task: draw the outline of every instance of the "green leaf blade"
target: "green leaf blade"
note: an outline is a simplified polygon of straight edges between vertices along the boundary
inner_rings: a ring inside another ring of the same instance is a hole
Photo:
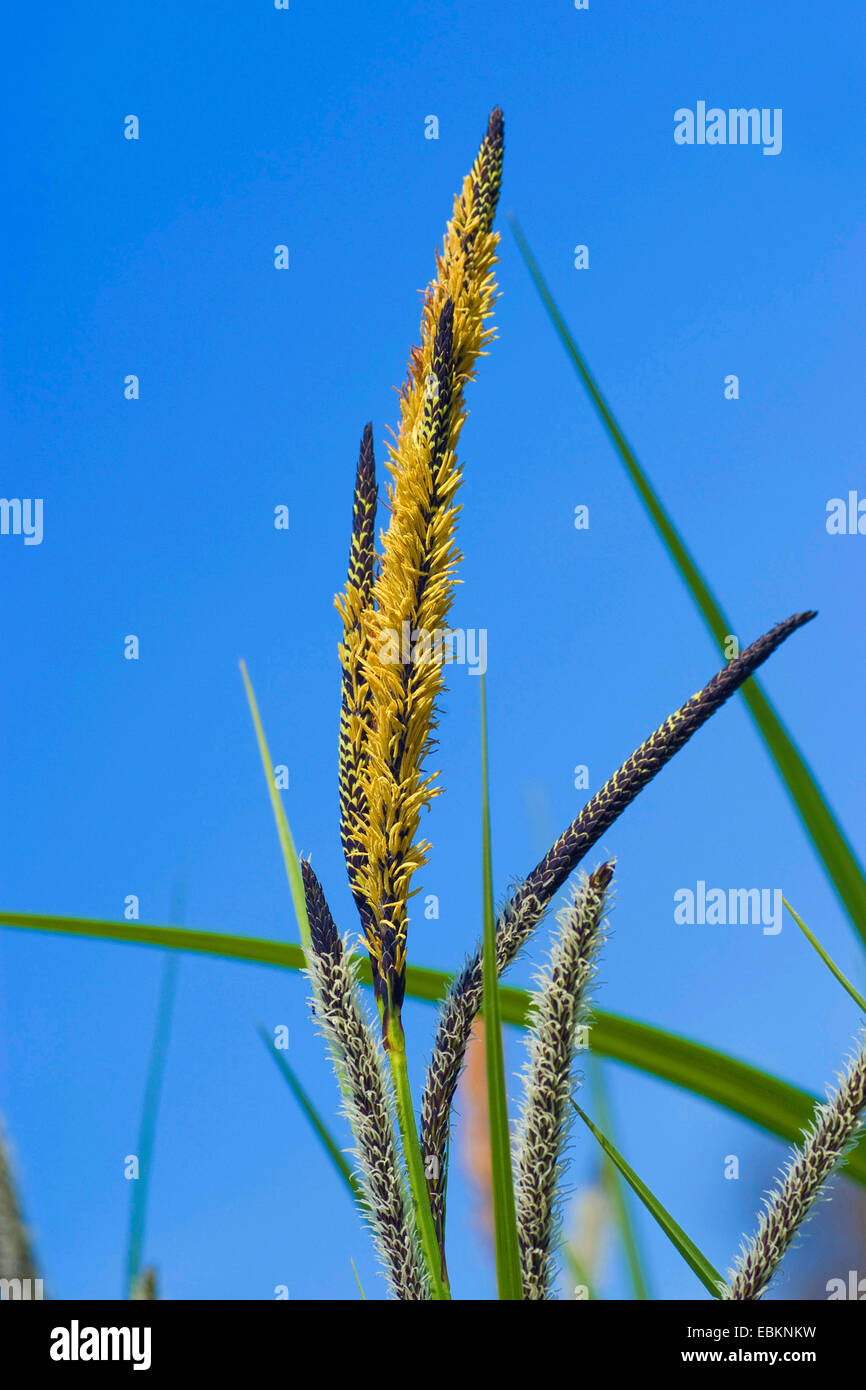
[[[642,1301],[650,1299],[649,1288],[639,1241],[624,1190],[621,1175],[612,1159],[608,1159],[606,1166],[609,1198],[612,1202],[625,1252],[630,1275],[636,1298]],[[590,1054],[588,1071],[596,1112],[599,1116],[602,1129],[609,1135],[613,1133],[602,1069],[597,1056]]]
[[[641,1180],[615,1147],[595,1125],[586,1113],[572,1100],[573,1107],[599,1143],[606,1154],[667,1236],[676,1249],[714,1298],[721,1299],[720,1286],[725,1282],[719,1274],[646,1185]]]
[[[817,1097],[725,1053],[643,1022],[599,1010],[594,1016],[590,1036],[591,1050],[707,1099],[789,1142],[800,1142],[803,1128],[811,1122]],[[243,936],[135,923],[4,912],[0,911],[0,927],[72,936],[76,938],[169,949],[215,958],[301,971],[306,967],[301,945]],[[446,994],[452,976],[436,969],[408,966],[407,994],[422,1001],[437,1002]],[[498,993],[502,1022],[525,1027],[530,996],[521,989],[500,986]],[[842,1173],[866,1187],[866,1136],[853,1149]],[[359,966],[360,979],[369,986],[373,983],[367,958]]]

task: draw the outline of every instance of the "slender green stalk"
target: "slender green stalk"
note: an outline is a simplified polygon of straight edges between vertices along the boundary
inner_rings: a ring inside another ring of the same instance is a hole
[[[487,723],[485,678],[482,674],[480,684],[481,715],[482,811],[483,907],[484,934],[482,955],[484,1028],[497,1278],[499,1300],[522,1301],[524,1296],[512,1168],[510,1136],[508,1118],[496,949],[496,929],[493,897],[489,794]]]
[[[303,881],[299,866],[299,861],[288,821],[274,778],[274,770],[262,724],[253,687],[243,659],[239,664],[254,725],[258,745],[274,815],[301,938],[305,951],[310,950],[310,929],[306,905]]]
[[[387,1039],[387,1052],[393,1083],[397,1115],[402,1141],[404,1159],[414,1211],[417,1230],[433,1297],[438,1300],[450,1300],[450,1291],[441,1256],[429,1201],[409,1082],[404,1035],[400,1018],[392,1012],[389,1019]]]
[[[782,902],[801,930],[806,938],[839,982],[862,1011],[866,1014],[866,1001],[835,963],[814,935],[783,896]]]

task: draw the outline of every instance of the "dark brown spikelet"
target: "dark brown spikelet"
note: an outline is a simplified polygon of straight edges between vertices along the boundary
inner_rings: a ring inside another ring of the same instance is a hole
[[[497,967],[500,974],[508,967],[542,918],[552,898],[589,851],[640,792],[695,733],[792,633],[817,615],[810,610],[783,621],[729,662],[710,682],[664,722],[624,763],[594,796],[527,878],[515,888],[497,921]],[[439,1236],[443,1241],[446,1158],[451,1109],[473,1022],[484,998],[480,946],[453,982],[442,1007],[422,1102],[421,1146],[426,1170],[433,1175],[427,1182]]]
[[[370,692],[363,671],[364,634],[361,616],[372,600],[376,571],[375,528],[378,497],[372,431],[372,423],[367,423],[363,433],[356,472],[353,506],[352,530],[346,590],[336,601],[344,623],[343,641],[340,645],[342,682],[339,741],[340,834],[351,888],[365,934],[369,932],[370,912],[359,882],[365,852],[361,837],[367,814],[367,804],[362,774],[366,758],[366,742],[369,731]]]
[[[405,991],[406,945],[410,881],[429,847],[416,839],[422,809],[434,792],[422,764],[435,745],[436,701],[443,685],[441,663],[433,661],[380,661],[375,657],[388,633],[399,633],[404,622],[412,630],[439,631],[447,616],[457,555],[453,543],[455,468],[455,421],[454,302],[449,298],[444,301],[436,328],[416,440],[421,454],[412,480],[405,474],[404,485],[412,500],[404,526],[396,525],[403,513],[395,509],[377,589],[376,623],[367,625],[367,675],[374,713],[369,737],[366,788],[367,821],[361,888],[370,913],[367,940],[385,1037],[393,1014],[399,1015]]]
[[[327,903],[320,883],[309,861],[302,858],[300,864],[304,886],[306,904],[313,950],[318,955],[336,956],[340,954],[342,947],[338,931]]]
[[[489,118],[488,129],[472,172],[472,183],[475,207],[478,215],[477,226],[469,229],[464,240],[465,251],[470,252],[478,233],[488,233],[493,225],[501,187],[504,147],[504,117],[500,108],[495,108]]]
[[[814,610],[794,615],[776,626],[748,647],[725,667],[700,691],[695,694],[641,745],[588,803],[529,876],[522,890],[525,897],[540,896],[548,902],[567,879],[577,864],[653,777],[692,736],[742,685],[792,633],[816,616]]]

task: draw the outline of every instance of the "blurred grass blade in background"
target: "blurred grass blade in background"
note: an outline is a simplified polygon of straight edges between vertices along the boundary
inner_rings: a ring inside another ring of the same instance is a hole
[[[158,1299],[156,1270],[152,1267],[147,1267],[137,1276],[131,1288],[129,1299],[135,1301],[153,1301]]]
[[[572,1101],[573,1107],[602,1147],[608,1158],[612,1161],[683,1258],[689,1265],[715,1299],[721,1298],[720,1288],[725,1282],[658,1200],[634,1172],[614,1146],[594,1124],[576,1102]]]
[[[787,1141],[800,1143],[803,1127],[810,1122],[818,1098],[743,1061],[692,1040],[642,1022],[599,1010],[594,1014],[589,1043],[593,1051],[681,1087],[726,1108]],[[0,912],[0,928],[25,929],[142,946],[153,946],[300,971],[307,966],[301,945],[257,938],[136,923]],[[428,967],[407,967],[407,995],[436,1003],[446,994],[452,976]],[[525,1027],[530,995],[522,989],[500,986],[498,993],[502,1022]],[[843,1174],[866,1186],[866,1139],[861,1139],[848,1160]],[[373,985],[368,959],[359,965],[359,977],[368,986]]]
[[[175,952],[165,952],[156,1019],[145,1086],[137,1148],[139,1167],[138,1180],[132,1183],[130,1220],[127,1257],[126,1298],[155,1298],[156,1281],[155,1272],[141,1270],[141,1254],[144,1239],[157,1120],[175,1004],[179,958]],[[183,920],[183,910],[179,905],[172,914],[175,920]]]
[[[498,1295],[501,1301],[522,1301],[523,1293],[512,1168],[511,1145],[508,1119],[496,949],[496,934],[492,879],[485,676],[480,677],[481,721],[483,918],[484,924],[483,969],[484,994],[483,1011],[491,1158],[493,1207]]]
[[[817,853],[860,938],[866,945],[866,874],[830,808],[806,762],[757,680],[753,677],[742,686],[742,694]],[[716,642],[724,649],[725,640],[734,631],[626,440],[555,303],[516,218],[508,216],[522,256],[557,333],[573,363],[653,523]]]

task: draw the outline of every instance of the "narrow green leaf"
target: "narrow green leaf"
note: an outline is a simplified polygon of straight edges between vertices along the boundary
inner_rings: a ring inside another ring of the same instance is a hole
[[[496,954],[496,933],[493,891],[489,801],[487,727],[485,678],[482,674],[480,684],[481,710],[482,822],[483,912],[484,927],[483,964],[483,1011],[491,1157],[492,1189],[498,1293],[501,1301],[522,1301],[523,1293],[512,1169]]]
[[[862,1011],[866,1014],[866,1001],[831,958],[814,935],[783,896],[782,902],[799,927],[806,938],[839,982]]]
[[[572,1100],[572,1105],[612,1161],[683,1258],[712,1295],[719,1300],[721,1296],[719,1286],[725,1284],[723,1279],[650,1190],[641,1180],[614,1146],[594,1124],[577,1103]]]
[[[638,1300],[645,1301],[650,1298],[647,1279],[644,1272],[644,1262],[620,1174],[611,1158],[605,1164],[606,1185],[612,1202],[624,1247],[633,1289]],[[601,1067],[598,1058],[590,1054],[588,1061],[588,1068],[595,1107],[600,1119],[603,1130],[610,1135],[613,1131]]]
[[[699,1043],[633,1019],[601,1011],[594,1014],[589,1043],[594,1052],[626,1064],[716,1103],[789,1142],[800,1142],[803,1128],[810,1124],[818,1098],[729,1055]],[[169,948],[194,954],[300,971],[305,968],[304,953],[300,945],[249,937],[136,923],[0,912],[0,927],[35,931],[142,946]],[[407,967],[407,995],[434,1003],[444,998],[452,976],[426,967]],[[521,989],[500,986],[498,991],[502,1022],[525,1027],[530,996]],[[866,1137],[854,1148],[843,1174],[866,1187]],[[359,966],[360,977],[367,986],[373,984],[366,956]]]
[[[367,1301],[354,1261],[350,1257],[350,1261],[352,1268],[359,1290],[362,1301]]]
[[[362,1216],[366,1214],[366,1205],[361,1187],[327,1125],[292,1067],[279,1050],[274,1047],[272,1038],[263,1025],[257,1024],[257,1030],[305,1115]]]
[[[244,661],[240,661],[240,666],[269,793],[302,942],[306,949],[310,949],[311,941],[301,869],[287,817],[274,778],[274,770],[260,717],[254,690]]]
[[[866,944],[866,874],[805,760],[757,680],[753,676],[740,690],[816,851],[861,940]],[[554,326],[653,523],[716,642],[724,649],[725,638],[734,631],[626,440],[555,303],[516,219],[510,216],[512,229],[525,263]]]

